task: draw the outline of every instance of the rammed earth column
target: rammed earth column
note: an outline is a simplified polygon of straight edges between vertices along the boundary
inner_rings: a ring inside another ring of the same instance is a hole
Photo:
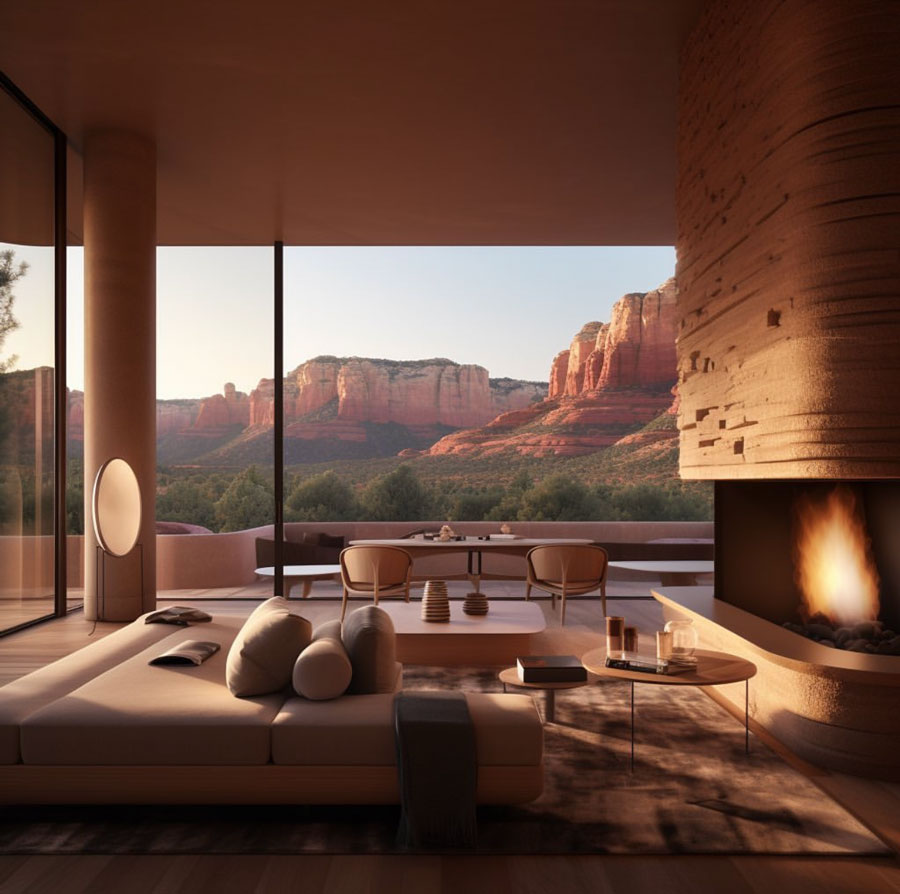
[[[156,145],[138,134],[100,130],[87,134],[84,150],[85,386],[84,419],[85,613],[88,620],[130,620],[156,606],[155,502],[156,470],[155,430],[156,346]],[[99,467],[112,457],[122,457],[133,467],[142,491],[142,528],[133,555],[104,565],[103,600],[98,602],[98,553],[92,518],[91,491]]]
[[[894,478],[900,476],[900,254],[900,4],[866,0],[709,0],[682,51],[679,84],[677,218],[679,335],[680,461],[683,478]]]

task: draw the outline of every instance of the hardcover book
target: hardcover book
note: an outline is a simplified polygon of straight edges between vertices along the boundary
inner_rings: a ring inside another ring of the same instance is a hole
[[[519,679],[523,682],[531,683],[550,682],[579,682],[587,680],[587,672],[579,659],[572,655],[556,655],[554,656],[526,656],[517,658],[517,667]]]
[[[623,652],[613,656],[608,655],[605,663],[607,667],[621,670],[634,671],[651,674],[674,674],[682,672],[689,668],[675,664],[665,659],[659,659],[647,656],[642,656],[635,653]]]

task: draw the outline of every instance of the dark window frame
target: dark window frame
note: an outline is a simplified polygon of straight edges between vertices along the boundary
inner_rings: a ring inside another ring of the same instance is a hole
[[[53,140],[54,216],[54,468],[54,612],[1,630],[0,637],[67,614],[66,493],[66,424],[67,418],[66,361],[66,303],[67,224],[67,151],[68,141],[66,135],[7,75],[0,71],[0,88],[16,102],[21,109],[50,134]]]

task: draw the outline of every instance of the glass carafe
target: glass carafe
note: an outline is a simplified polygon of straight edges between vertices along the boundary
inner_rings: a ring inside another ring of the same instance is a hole
[[[693,657],[698,644],[698,635],[691,619],[669,620],[665,625],[665,631],[672,633],[672,656],[677,659],[689,659]]]

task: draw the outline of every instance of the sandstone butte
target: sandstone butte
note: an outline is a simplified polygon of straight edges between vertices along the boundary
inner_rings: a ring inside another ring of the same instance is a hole
[[[433,440],[448,429],[483,425],[505,411],[520,409],[546,397],[547,384],[509,379],[491,379],[486,368],[476,365],[461,365],[449,360],[396,361],[361,358],[317,357],[298,366],[284,378],[285,428],[286,437],[313,440],[333,439],[351,441],[365,441],[367,423],[396,423]],[[236,390],[232,383],[225,384],[223,393],[202,399],[157,400],[157,438],[180,434],[201,439],[242,432],[247,435],[270,428],[274,421],[274,380],[264,378],[249,395]],[[76,441],[83,438],[83,392],[70,390],[68,398],[69,438]]]
[[[317,357],[300,365],[285,378],[285,424],[303,421],[318,424],[328,418],[357,423],[394,423],[407,426],[442,426],[457,428],[483,425],[504,411],[523,407],[546,396],[546,384],[505,379],[490,379],[487,368],[471,364],[461,365],[445,359],[413,361],[395,361],[366,358]],[[273,380],[262,380],[251,395],[250,425],[272,425],[274,411]],[[316,413],[322,418],[305,419]]]
[[[677,437],[674,426],[642,432],[641,428],[664,413],[674,411],[673,391],[676,380],[676,290],[673,278],[651,292],[626,294],[613,305],[610,323],[589,322],[576,334],[569,348],[558,353],[550,366],[548,398],[527,407],[502,414],[486,425],[448,434],[429,449],[428,454],[488,455],[508,451],[532,455],[580,455],[618,444],[635,446],[671,441]]]

